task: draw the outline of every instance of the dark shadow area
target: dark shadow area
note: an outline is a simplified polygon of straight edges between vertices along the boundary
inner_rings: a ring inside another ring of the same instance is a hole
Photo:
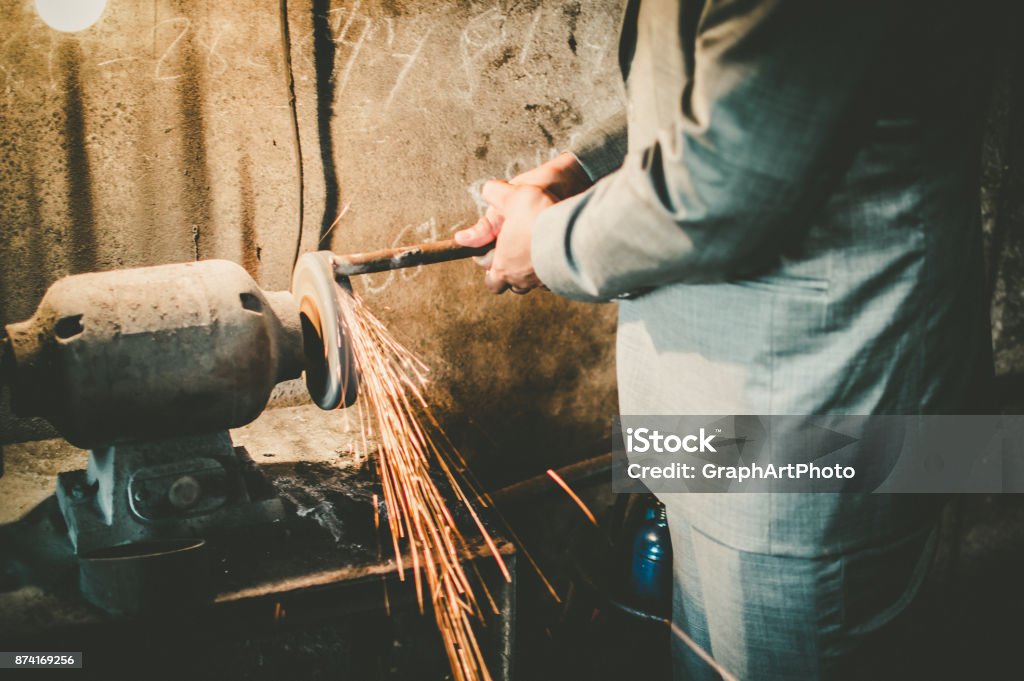
[[[1024,412],[1024,373],[1007,373],[995,377],[993,385],[994,401],[1001,406],[1001,412],[1011,414],[1018,414]]]
[[[999,141],[993,140],[998,147],[998,154],[989,153],[985,161],[992,166],[991,173],[999,180],[992,200],[995,216],[987,246],[988,284],[990,297],[994,294],[999,276],[1008,274],[1002,269],[1007,245],[1020,240],[1020,198],[1024,190],[1024,103],[1024,47],[1014,34],[1024,22],[1024,7],[1008,5],[996,40],[997,52],[995,61],[998,69],[993,106],[989,114],[988,135],[1001,137]],[[1004,106],[1008,114],[1000,127],[999,112]],[[992,130],[1004,126],[1002,130]]]
[[[53,496],[15,524],[0,527],[0,595],[11,609],[3,614],[4,624],[31,611],[31,623],[20,631],[0,634],[0,646],[5,650],[41,650],[53,647],[83,652],[83,668],[75,676],[90,679],[146,678],[157,679],[375,679],[383,675],[397,679],[443,678],[448,666],[430,612],[419,614],[412,589],[396,581],[376,577],[352,579],[329,587],[301,590],[213,606],[168,608],[135,616],[109,616],[82,602],[77,594],[77,569],[63,530]],[[215,572],[229,573],[266,563],[268,553],[303,556],[314,546],[330,547],[330,536],[318,530],[317,520],[295,518],[286,532],[282,527],[276,534],[244,532],[234,538],[234,546],[221,544],[214,559]],[[320,555],[319,568],[343,563],[347,547],[338,546],[331,557]],[[40,589],[57,601],[38,603]],[[387,597],[391,612],[383,606]]]
[[[563,600],[557,604],[525,566],[520,581],[518,675],[533,681],[554,681],[563,679],[672,681],[669,654],[671,636],[664,626],[615,603],[616,567],[623,562],[623,542],[613,547],[610,538],[620,539],[623,527],[614,505],[608,504],[606,486],[598,481],[574,487],[592,509],[606,508],[598,514],[604,532],[592,528],[566,496],[556,489],[502,506]],[[926,679],[941,681],[981,678],[1005,679],[1019,678],[1019,645],[1024,629],[1019,610],[1024,600],[1024,586],[1019,577],[1024,571],[1024,495],[969,495],[962,497],[961,532],[948,511],[941,544],[924,589],[912,610],[871,647],[870,671],[849,670],[850,681],[876,681],[880,679]]]
[[[891,665],[906,672],[903,678],[962,679],[975,678],[1016,678],[1020,676],[1019,643],[1024,633],[1024,623],[1020,616],[1020,607],[1024,600],[1024,584],[1020,579],[1024,566],[1024,494],[966,495],[959,498],[947,512],[944,537],[929,579],[918,603],[917,626],[903,633],[909,645],[889,651]]]
[[[131,617],[110,617],[83,603],[77,594],[77,570],[54,497],[49,497],[16,523],[0,526],[0,597],[5,605],[0,645],[4,649],[61,649],[86,651],[84,678],[118,678],[145,668],[147,678],[245,679],[446,679],[449,672],[431,612],[419,614],[412,582],[358,574],[318,588],[270,589],[266,594],[199,608],[180,608]],[[629,519],[632,497],[612,495],[602,475],[576,479],[572,487],[599,519],[596,528],[555,484],[525,486],[501,497],[497,507],[516,531],[547,581],[540,580],[522,551],[517,555],[515,678],[539,681],[570,679],[669,681],[671,635],[660,620],[669,604],[631,598],[625,588],[626,567],[649,527]],[[877,645],[870,676],[851,671],[849,679],[913,679],[1017,678],[1017,646],[1024,629],[1018,610],[1024,598],[1024,495],[978,495],[959,497],[959,510],[946,513],[942,541],[917,609]],[[275,463],[267,453],[261,466],[291,509],[287,521],[273,526],[232,531],[222,538],[212,558],[221,594],[326,570],[373,564],[388,553],[373,525],[373,495],[380,492],[371,467],[340,469],[327,463]],[[493,586],[502,584],[490,559],[478,563],[503,613],[509,609]],[[489,644],[502,633],[498,620],[489,615],[477,635]],[[26,626],[12,631],[11,623],[27,615]],[[53,623],[40,625],[40,613]]]
[[[289,27],[289,16],[287,0],[280,0],[279,17],[286,83],[295,155],[297,204],[296,211],[297,232],[294,251],[292,258],[292,267],[293,271],[299,258],[304,230],[305,197],[304,184],[304,165],[295,91],[294,75],[291,55],[292,51],[292,45]]]
[[[208,606],[172,605],[137,615],[110,616],[84,601],[78,590],[78,568],[55,497],[49,497],[17,521],[0,527],[0,650],[40,650],[57,648],[84,652],[83,678],[296,679],[444,679],[451,672],[427,597],[426,612],[420,612],[411,576],[400,582],[396,572],[367,570],[390,559],[390,540],[377,541],[387,530],[374,528],[373,499],[381,493],[370,466],[341,468],[323,462],[266,463],[262,467],[290,509],[286,520],[268,525],[238,528],[209,537],[211,571],[219,602]],[[508,594],[492,560],[480,560],[480,573],[503,612],[507,612]],[[477,636],[488,655],[497,655],[502,646],[500,615],[488,615]],[[334,579],[311,586],[304,580],[324,571],[338,571]],[[458,518],[467,534],[469,518]]]
[[[615,361],[608,353],[607,339],[595,333],[582,334],[565,322],[563,311],[551,301],[538,300],[529,310],[500,326],[464,321],[454,316],[434,331],[442,356],[456,358],[448,370],[453,373],[444,387],[449,393],[451,412],[444,415],[444,428],[458,449],[469,459],[486,489],[496,489],[556,468],[610,451],[610,424],[618,406],[614,390],[587,393],[580,387],[574,405],[564,403],[571,386],[585,386],[591,379],[586,375],[599,363]],[[543,359],[550,348],[574,347],[575,360],[555,363]],[[561,412],[570,409],[582,412],[578,404],[586,404],[594,418],[589,422],[571,422]],[[467,339],[479,347],[505,348],[510,342],[516,344],[516,352],[465,352]]]
[[[332,123],[334,115],[334,73],[336,48],[329,21],[330,0],[312,0],[313,43],[316,77],[318,138],[324,179],[324,208],[318,240],[318,248],[329,248],[329,243],[323,243],[338,212],[339,199],[338,194],[339,189],[334,157],[334,148],[332,136]]]
[[[253,183],[251,167],[251,160],[248,154],[243,154],[238,163],[240,218],[240,244],[241,264],[253,278],[259,284],[261,253],[255,221],[255,191]]]
[[[86,116],[80,79],[81,49],[77,41],[66,40],[60,44],[60,55],[65,71],[65,123],[64,127],[65,149],[68,178],[68,195],[70,214],[70,232],[71,242],[69,247],[74,255],[68,259],[74,272],[86,272],[95,270],[98,264],[95,232],[91,174],[88,152],[86,146]]]
[[[182,63],[181,76],[178,82],[178,114],[180,121],[181,166],[183,182],[182,199],[186,223],[180,227],[193,239],[193,256],[197,260],[210,256],[203,251],[202,241],[203,231],[210,222],[212,207],[210,172],[208,166],[205,123],[203,69],[190,31],[187,45],[182,51]]]

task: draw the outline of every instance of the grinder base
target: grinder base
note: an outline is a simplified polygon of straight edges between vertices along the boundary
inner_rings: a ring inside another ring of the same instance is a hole
[[[91,450],[87,469],[63,473],[58,476],[57,499],[67,525],[70,540],[78,555],[125,544],[176,538],[204,537],[210,533],[235,527],[278,521],[286,516],[282,501],[242,447],[234,448],[227,431],[217,433],[109,446]]]

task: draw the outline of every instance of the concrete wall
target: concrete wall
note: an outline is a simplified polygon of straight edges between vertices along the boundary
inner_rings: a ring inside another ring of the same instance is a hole
[[[52,31],[37,17],[31,0],[1,0],[0,28],[0,325],[27,317],[51,281],[69,273],[207,258],[227,258],[243,264],[265,288],[286,288],[297,249],[329,248],[346,252],[440,239],[478,217],[478,189],[486,178],[510,176],[552,156],[577,134],[618,107],[616,44],[619,7],[616,1],[497,2],[290,0],[286,3],[241,1],[112,0],[100,22],[79,34]],[[614,308],[569,304],[548,293],[494,298],[484,292],[478,271],[467,262],[363,278],[358,284],[375,310],[434,368],[435,400],[466,441],[508,455],[536,450],[553,464],[577,455],[602,436],[615,409],[613,354]],[[34,433],[5,417],[0,423],[8,440]]]

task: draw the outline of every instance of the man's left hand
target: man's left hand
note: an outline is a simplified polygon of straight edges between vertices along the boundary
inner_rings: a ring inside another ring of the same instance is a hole
[[[513,184],[498,180],[492,180],[483,186],[482,197],[489,205],[489,209],[476,225],[455,234],[455,241],[467,246],[483,246],[496,238],[497,242],[492,257],[480,262],[487,270],[484,281],[488,289],[497,294],[510,290],[521,295],[541,285],[534,271],[531,255],[531,245],[533,224],[539,214],[557,201],[554,197],[537,186]]]

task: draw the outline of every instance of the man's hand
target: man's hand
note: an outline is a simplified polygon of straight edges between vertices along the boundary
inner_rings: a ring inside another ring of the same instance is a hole
[[[476,261],[487,270],[484,282],[493,293],[501,293],[509,289],[516,293],[526,293],[541,284],[533,271],[530,249],[533,222],[541,211],[554,203],[586,190],[592,183],[574,156],[566,151],[550,161],[515,177],[510,182],[490,181],[483,188],[483,198],[489,205],[485,214],[473,227],[457,232],[454,238],[462,245],[479,247],[498,239],[495,250]],[[507,236],[499,237],[506,229],[511,233]]]
[[[563,152],[553,159],[537,167],[522,173],[510,180],[510,184],[520,184],[537,186],[553,196],[558,202],[585,191],[593,184],[573,154],[568,152]]]
[[[486,214],[474,227],[455,233],[455,240],[465,246],[481,246],[496,240],[495,250],[479,263],[486,268],[485,285],[494,293],[499,294],[510,289],[515,293],[524,294],[542,284],[534,272],[531,255],[532,226],[539,213],[556,202],[554,197],[537,186],[529,185],[517,185],[493,179],[484,185],[482,196],[490,206]]]

